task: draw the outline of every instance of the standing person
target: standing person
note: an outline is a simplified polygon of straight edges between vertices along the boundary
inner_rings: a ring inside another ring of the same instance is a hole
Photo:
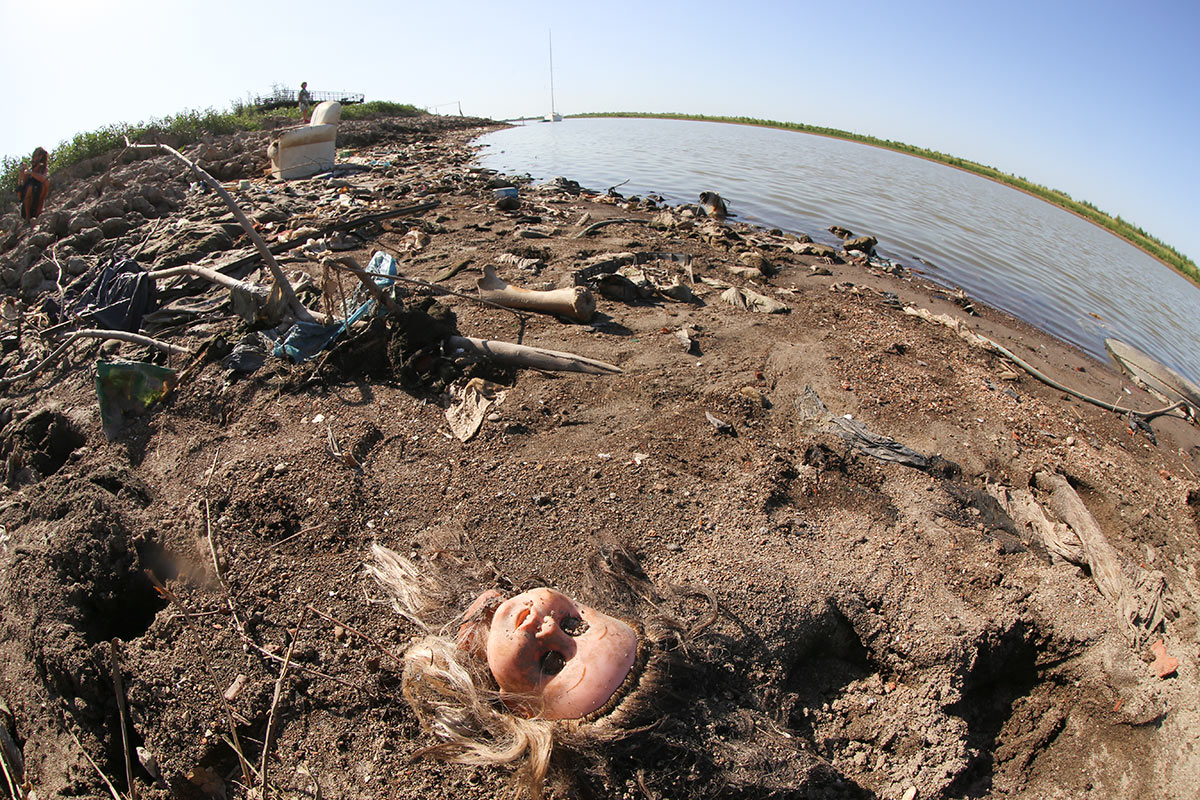
[[[309,110],[311,103],[311,95],[307,89],[307,83],[302,81],[298,96],[298,102],[301,120],[306,123],[309,121]]]
[[[40,214],[43,209],[48,191],[49,182],[48,175],[48,152],[39,146],[32,154],[30,167],[21,166],[18,175],[18,192],[21,203],[22,217],[26,220],[31,220]]]

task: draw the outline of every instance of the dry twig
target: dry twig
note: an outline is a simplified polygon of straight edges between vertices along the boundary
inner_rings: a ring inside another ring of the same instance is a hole
[[[263,796],[266,796],[268,768],[272,730],[275,723],[276,713],[282,693],[282,688],[288,672],[293,651],[307,614],[309,606],[306,606],[301,612],[300,618],[295,629],[292,633],[280,673],[275,685],[273,698],[265,730],[259,775],[262,784]]]
[[[128,729],[128,715],[124,687],[120,669],[119,658],[118,640],[114,639],[110,641],[111,667],[114,686],[119,713],[125,761],[127,784],[129,795],[129,800],[137,800],[136,787],[133,778],[132,764],[133,756]]]

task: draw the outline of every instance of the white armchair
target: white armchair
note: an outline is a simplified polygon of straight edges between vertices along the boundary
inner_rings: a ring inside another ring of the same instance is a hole
[[[310,123],[288,129],[270,143],[268,150],[272,176],[286,180],[308,177],[333,168],[336,152],[336,134],[341,112],[341,104],[332,100],[318,104],[314,109]]]

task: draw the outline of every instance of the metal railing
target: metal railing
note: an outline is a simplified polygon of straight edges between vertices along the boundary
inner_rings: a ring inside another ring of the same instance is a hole
[[[298,105],[298,90],[292,89],[276,88],[270,94],[258,96],[251,99],[250,104],[265,110]],[[360,93],[337,91],[318,91],[310,90],[309,94],[313,105],[326,101],[336,101],[344,105],[349,105],[364,102],[364,95]]]

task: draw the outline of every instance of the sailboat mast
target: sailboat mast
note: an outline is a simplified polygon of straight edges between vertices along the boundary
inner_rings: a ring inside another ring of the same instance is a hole
[[[548,30],[549,57],[550,61],[550,83],[551,105],[551,113],[552,117],[556,114],[554,94],[553,60],[552,39],[552,31]]]

